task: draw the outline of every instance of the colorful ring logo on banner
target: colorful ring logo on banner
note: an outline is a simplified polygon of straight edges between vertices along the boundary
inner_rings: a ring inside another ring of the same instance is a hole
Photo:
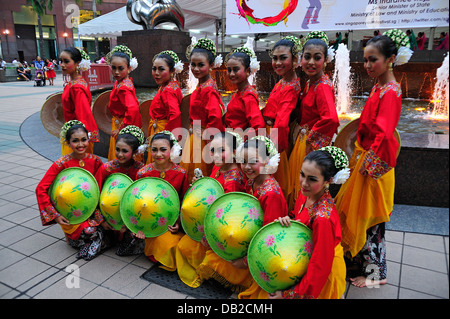
[[[247,5],[246,0],[236,0],[236,4],[239,11],[240,15],[246,19],[246,21],[252,24],[262,24],[266,26],[275,26],[280,22],[286,20],[289,15],[296,9],[299,0],[289,0],[285,1],[282,11],[276,15],[271,17],[258,18],[253,15],[253,10]]]

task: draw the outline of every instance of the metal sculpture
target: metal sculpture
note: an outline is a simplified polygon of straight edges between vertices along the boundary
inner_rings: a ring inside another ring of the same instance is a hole
[[[184,27],[184,23],[185,21],[183,13],[180,7],[175,0],[152,0],[150,5],[149,0],[127,0],[127,16],[132,22],[143,26],[144,29],[153,29],[158,25],[165,22],[171,22],[175,24],[181,32]]]

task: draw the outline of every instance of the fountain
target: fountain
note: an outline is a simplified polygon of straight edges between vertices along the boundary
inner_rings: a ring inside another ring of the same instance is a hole
[[[434,91],[433,96],[433,100],[431,101],[434,105],[433,110],[431,114],[432,117],[440,119],[447,119],[448,121],[449,115],[449,54],[448,52],[442,64],[442,66],[437,69],[436,76],[437,80]]]
[[[345,44],[340,43],[335,53],[335,61],[333,79],[333,84],[335,88],[336,94],[336,105],[337,111],[339,115],[344,115],[348,113],[350,107],[352,87],[351,78],[350,56],[350,52]]]

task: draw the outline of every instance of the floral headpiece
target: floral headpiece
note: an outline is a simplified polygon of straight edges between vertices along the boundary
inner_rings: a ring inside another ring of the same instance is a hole
[[[247,37],[247,43],[242,46],[234,49],[228,54],[226,59],[228,60],[229,56],[230,56],[234,53],[238,52],[243,53],[249,56],[250,58],[250,72],[252,75],[256,73],[260,68],[260,64],[253,49],[254,45],[254,39],[250,37]]]
[[[332,183],[337,184],[343,184],[347,180],[350,175],[350,169],[348,168],[349,162],[348,158],[345,152],[341,149],[337,147],[333,146],[326,146],[319,149],[319,151],[325,151],[329,153],[333,159],[335,166],[338,171],[332,179]]]
[[[140,154],[144,153],[146,149],[145,140],[145,136],[143,132],[139,127],[132,125],[128,125],[120,130],[118,135],[125,134],[130,134],[135,137],[136,137],[139,142],[140,146],[138,148],[138,153]]]
[[[109,52],[106,56],[106,60],[109,65],[111,60],[112,55],[116,52],[120,52],[128,55],[130,59],[130,67],[131,71],[135,70],[138,66],[138,62],[136,58],[134,57],[133,56],[131,51],[127,46],[123,45],[116,45],[111,52]]]
[[[201,48],[207,50],[211,52],[215,58],[214,62],[212,66],[213,68],[217,68],[221,66],[223,62],[223,59],[221,55],[216,56],[217,52],[216,47],[214,43],[211,39],[207,38],[202,38],[198,40],[197,41],[195,37],[191,37],[191,45],[187,48],[186,52],[186,56],[189,61],[190,57],[190,56],[193,49],[197,48]]]
[[[86,126],[80,121],[78,120],[70,120],[63,125],[60,132],[60,142],[61,144],[65,143],[67,133],[70,128],[75,125],[80,125],[84,127]]]
[[[179,144],[176,138],[173,134],[173,133],[167,130],[165,130],[155,134],[164,134],[169,136],[170,141],[174,142],[173,143],[173,145],[171,149],[170,156],[171,161],[173,161],[181,156],[182,148]],[[151,140],[152,137],[153,139],[154,134],[151,138],[150,137],[147,139]],[[150,142],[147,143],[150,145]]]
[[[80,51],[82,59],[78,67],[79,67],[81,71],[86,71],[90,69],[90,66],[91,64],[89,55],[82,49],[77,47],[78,50]]]
[[[398,50],[394,63],[394,65],[401,65],[407,63],[412,56],[413,52],[410,48],[410,43],[409,38],[406,33],[401,30],[397,29],[391,29],[383,33],[383,35],[389,37],[395,44]]]
[[[269,154],[269,161],[267,165],[265,167],[265,173],[270,174],[271,174],[275,173],[278,167],[280,160],[280,154],[279,154],[275,145],[271,139],[267,137],[263,136],[256,136],[249,139],[252,140],[258,140],[262,141],[265,145],[266,149]]]
[[[328,47],[329,43],[329,41],[328,37],[325,32],[321,31],[312,31],[311,33],[310,31],[306,37],[306,39],[305,44],[308,40],[313,39],[318,39],[324,41],[328,48],[327,51],[327,61],[328,63],[332,61],[334,57],[335,53],[332,47]]]
[[[173,51],[169,50],[165,50],[156,55],[155,57],[160,56],[158,55],[164,54],[169,56],[174,60],[175,66],[174,64],[175,73],[180,73],[183,71],[184,65],[182,61],[181,62],[177,54]]]

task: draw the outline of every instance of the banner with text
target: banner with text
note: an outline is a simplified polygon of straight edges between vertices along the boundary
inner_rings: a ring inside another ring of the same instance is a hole
[[[324,31],[341,30],[380,29],[426,27],[449,27],[449,0],[226,0],[226,31],[227,35],[236,34],[282,32],[295,32],[320,30]]]

